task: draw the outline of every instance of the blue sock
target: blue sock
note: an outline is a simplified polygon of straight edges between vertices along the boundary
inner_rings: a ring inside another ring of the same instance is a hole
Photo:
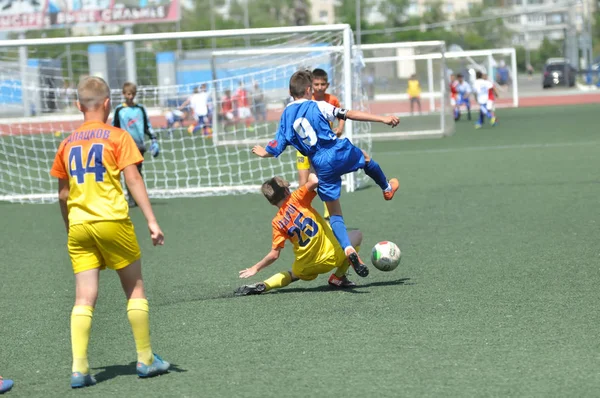
[[[386,177],[378,163],[372,159],[368,162],[367,162],[364,168],[365,173],[376,182],[377,185],[383,190],[387,189],[388,185],[388,182]]]
[[[350,239],[343,219],[343,216],[339,215],[330,215],[330,225],[336,238],[340,244],[343,249],[351,245]]]
[[[479,124],[482,125],[484,121],[484,114],[483,110],[480,110],[479,120]]]

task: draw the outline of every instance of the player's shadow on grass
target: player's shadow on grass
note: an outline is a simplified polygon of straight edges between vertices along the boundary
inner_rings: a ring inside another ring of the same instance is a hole
[[[130,376],[137,375],[136,370],[136,362],[132,362],[126,365],[112,365],[104,367],[92,368],[94,370],[100,370],[98,373],[94,374],[95,380],[99,383],[113,379],[119,376]],[[175,364],[171,364],[169,371],[171,373],[187,372],[187,370],[181,368]]]
[[[360,291],[360,290],[371,287],[389,286],[406,285],[411,285],[415,283],[409,282],[411,278],[400,278],[400,279],[388,281],[373,282],[364,284],[359,284],[352,288],[337,288],[329,286],[328,284],[309,288],[296,287],[279,289],[269,293],[270,294],[298,293],[311,292],[327,292],[338,291],[359,294],[363,294],[370,293],[367,291]]]

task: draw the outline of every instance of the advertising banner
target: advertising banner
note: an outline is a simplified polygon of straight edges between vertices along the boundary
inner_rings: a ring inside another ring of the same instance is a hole
[[[0,0],[0,31],[17,31],[71,27],[99,24],[118,24],[125,25],[143,23],[175,22],[180,19],[180,0]]]

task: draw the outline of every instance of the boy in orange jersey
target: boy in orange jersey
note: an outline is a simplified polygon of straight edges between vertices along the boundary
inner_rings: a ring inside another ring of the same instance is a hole
[[[76,297],[71,316],[71,335],[73,359],[71,382],[71,388],[78,388],[94,385],[96,381],[90,373],[87,352],[93,313],[98,294],[99,271],[107,267],[117,271],[127,299],[127,315],[133,331],[138,360],[136,369],[139,377],[149,377],[168,372],[170,364],[153,353],[150,343],[148,303],[145,294],[141,271],[140,251],[133,226],[128,214],[128,207],[120,181],[122,171],[130,192],[146,218],[153,245],[164,244],[164,236],[153,213],[142,178],[136,166],[144,160],[133,139],[126,131],[106,124],[111,108],[109,87],[104,80],[98,77],[87,77],[80,82],[77,89],[79,99],[77,106],[84,116],[84,123],[60,144],[50,174],[58,179],[58,192],[60,208],[68,235],[68,249],[75,275]]]
[[[319,275],[337,269],[330,277],[328,282],[331,286],[344,288],[357,286],[346,277],[349,264],[344,251],[337,241],[329,225],[312,206],[311,202],[317,194],[315,190],[318,184],[318,180],[315,174],[309,174],[307,183],[291,194],[288,182],[278,176],[264,182],[261,189],[264,195],[271,204],[279,208],[278,212],[272,222],[273,234],[271,251],[260,261],[253,266],[240,271],[240,278],[249,278],[278,259],[287,238],[291,241],[294,247],[295,260],[290,271],[275,274],[265,281],[250,285],[241,286],[234,291],[236,295],[247,295],[260,294],[270,290],[284,287],[297,280],[313,281]],[[357,230],[348,232],[352,245],[358,248],[362,241],[362,233]]]
[[[326,93],[327,89],[329,88],[328,75],[325,70],[319,68],[312,70],[313,81],[312,79],[313,89],[313,94],[312,99],[316,101],[324,101],[332,105],[337,108],[342,108],[339,99],[334,95]],[[297,151],[297,158],[298,180],[299,186],[305,185],[308,180],[311,167],[308,158]],[[334,130],[331,122],[333,132],[339,137],[343,134],[345,120],[338,120],[338,127]],[[324,216],[327,221],[329,218],[329,213],[326,205],[324,207]]]

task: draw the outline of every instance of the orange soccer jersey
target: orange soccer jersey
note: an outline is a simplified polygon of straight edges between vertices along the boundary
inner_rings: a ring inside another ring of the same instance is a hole
[[[335,254],[335,244],[336,240],[330,227],[319,213],[310,204],[317,194],[315,191],[310,191],[304,186],[291,194],[272,221],[273,235],[272,248],[283,248],[287,238],[294,244],[294,251],[297,263],[308,265],[323,263]]]
[[[332,95],[327,93],[325,94],[324,95],[324,101],[332,105],[337,108],[341,108],[341,105],[339,99],[334,95]],[[314,95],[313,95],[312,99],[315,100]]]
[[[120,181],[120,173],[125,167],[142,162],[143,158],[131,136],[123,130],[98,121],[89,121],[84,123],[60,144],[50,174],[55,177],[69,180],[69,196],[67,201],[69,224],[74,225],[93,221],[116,220],[128,219],[128,208]]]

